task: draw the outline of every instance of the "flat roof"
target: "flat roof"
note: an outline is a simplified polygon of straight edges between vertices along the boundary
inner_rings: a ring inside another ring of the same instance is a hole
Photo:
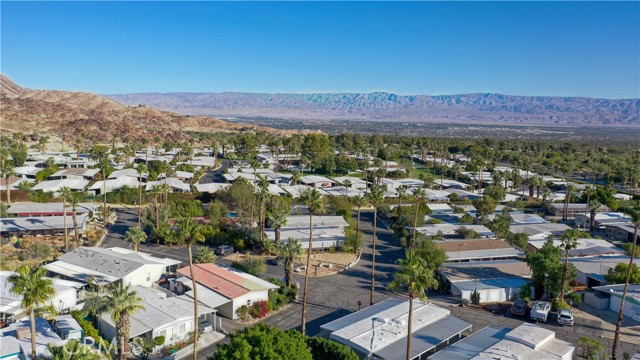
[[[1,232],[16,232],[39,231],[64,231],[65,227],[65,216],[44,216],[42,217],[27,217],[5,218],[0,218],[0,228]],[[73,220],[73,215],[66,215],[66,228],[70,230],[74,229]],[[76,216],[79,228],[83,226],[88,214],[80,214]]]
[[[494,325],[490,325],[484,328],[429,357],[429,360],[468,360],[472,359],[477,355],[486,349],[494,345],[501,340],[502,340],[507,333],[512,330],[511,328]]]
[[[555,338],[555,332],[532,324],[525,323],[506,334],[504,339],[492,345],[476,356],[473,360],[505,360],[509,359],[532,360],[561,360],[570,358],[575,350],[575,346],[567,342]]]
[[[446,252],[447,261],[462,261],[471,260],[492,259],[505,258],[524,257],[525,255],[522,251],[512,248],[506,248],[502,249],[498,249],[476,250],[466,251]]]
[[[391,346],[389,351],[394,354],[387,359],[398,358],[398,348],[402,348],[402,341],[406,338],[409,301],[401,299],[390,298],[366,308],[321,326],[323,330],[329,331],[331,339],[347,345],[363,353],[389,356],[386,349]],[[449,310],[427,303],[414,300],[413,335],[419,339],[418,344],[414,344],[414,351],[418,354],[427,351],[447,338],[451,337],[471,326],[467,323],[450,315]]]
[[[502,240],[496,239],[477,239],[473,240],[459,240],[443,241],[435,242],[436,245],[441,248],[446,252],[458,252],[484,250],[507,249],[513,249],[511,245]]]
[[[52,213],[63,212],[63,205],[62,201],[57,203],[21,203],[12,205],[7,211],[8,214],[12,214],[29,213],[33,214],[38,213]],[[93,211],[97,208],[97,204],[85,202],[86,203],[81,203],[76,206],[76,214],[87,213]],[[69,214],[74,210],[68,203],[66,209]]]
[[[569,258],[569,260],[574,266],[576,270],[597,280],[604,281],[604,275],[608,273],[608,270],[614,268],[617,264],[622,263],[629,264],[629,256],[624,256],[606,255],[604,256],[580,257]],[[640,259],[636,258],[633,262],[640,267]]]
[[[342,216],[326,215],[328,216],[313,216],[314,233],[316,228],[327,227],[345,227],[349,225]],[[294,215],[292,216],[287,216],[287,221],[286,225],[281,226],[283,230],[288,229],[299,229],[297,228],[309,229],[309,215]]]
[[[603,254],[618,254],[623,255],[627,253],[623,249],[619,248],[605,240],[592,238],[579,238],[577,241],[577,246],[569,251],[569,254],[573,256],[589,256]],[[530,240],[528,244],[536,249],[541,248],[547,240]],[[553,242],[554,246],[559,247],[562,245],[562,241],[558,239],[554,239]]]
[[[41,182],[33,186],[31,190],[38,191],[36,190],[49,191],[59,191],[61,188],[66,187],[70,188],[72,190],[81,190],[85,188],[90,182],[84,179],[60,179],[58,180],[50,180]]]
[[[498,279],[512,277],[531,278],[531,272],[528,266],[525,262],[517,260],[498,260],[494,261],[486,261],[455,263],[445,263],[438,272],[444,276],[451,282],[464,280],[487,279]]]

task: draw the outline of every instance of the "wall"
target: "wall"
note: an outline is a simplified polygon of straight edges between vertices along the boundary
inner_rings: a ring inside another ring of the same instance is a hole
[[[501,302],[508,301],[514,298],[520,293],[521,289],[519,288],[502,288],[498,289],[492,289],[478,290],[480,297],[480,303],[488,303]],[[471,301],[471,294],[474,292],[470,290],[466,290],[460,291],[458,290],[461,294],[462,299],[465,299]],[[455,282],[452,286],[452,294],[455,287]]]
[[[161,276],[165,273],[165,265],[144,265],[135,271],[131,273],[123,278],[123,283],[126,285],[133,285],[131,286],[140,285],[146,287],[152,287],[153,283],[159,280]],[[147,281],[147,276],[150,272],[150,279],[151,280]]]
[[[637,321],[640,321],[640,305],[637,301],[634,303],[630,296],[627,296],[623,312],[623,315]],[[622,297],[621,294],[612,294],[610,298],[609,309],[617,313],[619,312]]]
[[[268,289],[263,291],[254,291],[234,299],[230,302],[218,308],[219,312],[224,316],[232,318],[233,320],[237,320],[236,310],[243,305],[247,305],[247,301],[251,305],[258,301],[264,300],[264,301],[268,300]],[[229,311],[231,312],[229,315]]]

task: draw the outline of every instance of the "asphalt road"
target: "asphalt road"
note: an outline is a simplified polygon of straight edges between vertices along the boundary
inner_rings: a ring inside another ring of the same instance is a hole
[[[352,269],[333,275],[309,279],[308,292],[307,333],[312,336],[318,334],[320,326],[357,310],[359,300],[365,308],[369,303],[372,251],[373,211],[363,211],[361,225],[364,235],[365,244],[360,262]],[[376,271],[376,289],[374,297],[377,302],[395,295],[385,290],[397,266],[396,261],[403,256],[404,250],[397,245],[390,232],[384,228],[383,222],[379,220],[377,232]],[[489,324],[516,326],[527,321],[509,316],[496,316],[483,311],[474,311],[456,306],[460,302],[454,297],[430,294],[430,301],[450,308],[453,314],[473,324],[475,331]],[[557,338],[576,343],[579,338],[584,336],[601,341],[606,344],[610,343],[609,335],[598,323],[578,322],[572,327],[558,327],[552,319],[548,323],[542,325],[556,331]],[[125,233],[130,226],[137,226],[137,209],[117,209],[118,220],[110,228],[107,236],[102,244],[103,247],[132,247],[123,241]],[[265,323],[285,329],[300,329],[301,303],[296,301],[289,307],[265,319]],[[157,256],[179,259],[186,265],[188,261],[187,249],[151,244],[141,244],[141,250]],[[271,277],[281,278],[285,275],[282,266],[268,265],[264,278]],[[242,325],[223,318],[223,328],[231,333]],[[199,359],[206,360],[215,350],[215,344],[199,351]],[[622,342],[621,349],[627,352],[640,351],[640,345]],[[296,274],[294,277],[302,289],[303,276]],[[229,263],[225,260],[218,260],[219,263]],[[302,299],[302,290],[298,296]]]

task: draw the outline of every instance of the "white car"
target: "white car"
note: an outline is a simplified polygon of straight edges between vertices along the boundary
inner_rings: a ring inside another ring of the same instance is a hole
[[[566,325],[573,326],[574,322],[574,318],[573,313],[571,310],[567,309],[562,309],[558,311],[557,323],[560,325]]]
[[[530,313],[530,319],[537,321],[547,322],[548,316],[551,309],[551,303],[542,301],[537,301],[533,306]]]

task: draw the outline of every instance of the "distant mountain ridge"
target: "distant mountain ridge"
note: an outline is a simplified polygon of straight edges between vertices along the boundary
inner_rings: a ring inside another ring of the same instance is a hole
[[[142,93],[105,95],[116,101],[129,105],[142,104],[187,115],[203,115],[223,117],[269,117],[286,119],[325,120],[371,120],[433,122],[459,122],[463,123],[543,125],[640,126],[640,99],[610,99],[575,97],[522,96],[481,93],[433,96],[421,95],[400,95],[382,92],[360,93],[266,94],[262,93],[223,92],[219,93]]]

